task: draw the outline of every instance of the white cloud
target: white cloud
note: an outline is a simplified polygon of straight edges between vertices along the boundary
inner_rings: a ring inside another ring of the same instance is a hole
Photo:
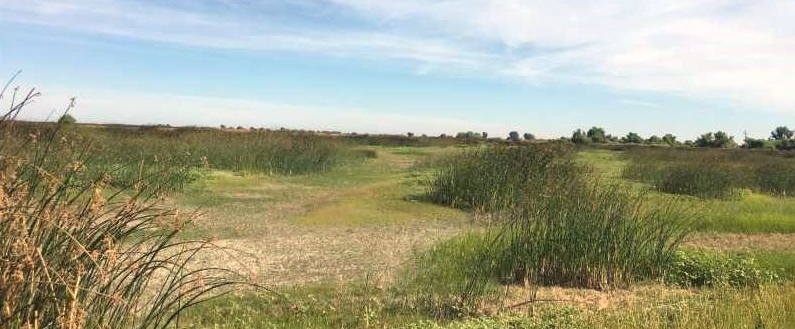
[[[790,115],[795,114],[795,46],[795,2],[772,0],[670,0],[666,1],[598,0],[539,1],[534,0],[304,0],[285,2],[309,10],[344,13],[364,22],[358,25],[289,24],[248,14],[253,10],[268,10],[280,2],[266,1],[240,3],[229,1],[171,2],[175,6],[148,5],[128,0],[0,0],[0,13],[4,19],[95,32],[200,46],[265,50],[308,51],[355,58],[406,60],[416,64],[415,74],[454,72],[476,75],[487,74],[519,78],[538,83],[560,82],[604,85],[623,90],[646,90],[721,101]],[[224,11],[196,10],[196,3],[227,3]]]

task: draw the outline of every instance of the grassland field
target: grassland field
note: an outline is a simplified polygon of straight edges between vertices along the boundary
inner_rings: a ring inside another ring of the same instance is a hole
[[[678,317],[676,327],[727,328],[765,323],[764,328],[785,328],[795,324],[795,291],[791,283],[752,290],[729,288],[682,289],[651,282],[627,289],[602,291],[559,287],[540,287],[531,292],[542,301],[530,308],[500,314],[484,309],[482,317],[439,322],[421,314],[407,314],[389,309],[388,283],[413,252],[460,233],[482,228],[472,214],[422,201],[423,181],[430,174],[418,165],[438,155],[460,151],[456,148],[370,147],[378,156],[359,163],[345,165],[328,172],[298,176],[248,174],[214,171],[173,199],[182,207],[199,207],[205,216],[184,234],[199,236],[214,235],[221,243],[255,256],[262,282],[290,296],[286,301],[269,295],[238,294],[198,306],[184,316],[192,328],[329,328],[342,327],[475,328],[668,327],[666,317]],[[795,199],[770,196],[746,191],[741,197],[729,200],[705,200],[688,197],[677,197],[699,210],[705,220],[696,224],[697,232],[684,241],[684,248],[752,258],[764,266],[778,270],[784,275],[795,275]],[[620,151],[586,149],[577,153],[577,160],[590,165],[608,180],[624,181],[620,173],[625,162]],[[518,301],[529,292],[526,287],[506,287],[506,299]],[[652,199],[663,196],[636,181],[632,186],[647,192]],[[217,257],[207,262],[235,263],[227,257]]]
[[[226,328],[795,328],[795,160],[777,153],[654,147],[608,148],[554,142],[457,141],[451,138],[338,137],[299,132],[97,127],[0,123],[3,133],[0,143],[0,212],[12,220],[0,222],[4,264],[15,271],[0,271],[0,293],[7,307],[0,319],[12,328],[31,327],[31,323],[68,324],[78,328],[107,323],[136,328],[137,321],[152,321],[142,327]],[[208,300],[184,309],[186,299]]]

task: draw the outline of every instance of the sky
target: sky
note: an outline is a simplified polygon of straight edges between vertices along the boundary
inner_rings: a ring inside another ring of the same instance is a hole
[[[13,85],[38,88],[43,95],[21,116],[38,120],[56,117],[74,95],[78,100],[72,113],[80,122],[289,128],[369,133],[451,134],[471,130],[502,137],[514,130],[548,138],[569,135],[573,129],[600,126],[616,136],[636,131],[645,136],[675,133],[684,141],[707,131],[724,130],[741,140],[744,134],[764,139],[775,126],[795,124],[795,0],[670,0],[666,1],[606,0],[165,0],[0,0],[0,77],[23,71]]]

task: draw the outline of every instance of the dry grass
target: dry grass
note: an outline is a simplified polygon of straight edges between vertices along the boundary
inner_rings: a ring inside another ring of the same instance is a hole
[[[402,154],[391,149],[379,149],[379,157],[358,167],[346,168],[353,171],[333,171],[320,176],[292,177],[257,175],[240,176],[224,172],[215,172],[206,180],[188,189],[187,194],[174,200],[183,204],[202,205],[203,217],[187,234],[195,236],[217,236],[219,245],[241,251],[239,255],[221,252],[201,255],[203,264],[222,265],[245,271],[254,270],[263,274],[269,285],[292,285],[321,282],[352,281],[370,275],[383,277],[388,280],[394,269],[402,265],[414,249],[423,247],[456,234],[465,226],[468,215],[461,211],[411,200],[411,195],[419,188],[408,170],[420,157],[413,154]],[[243,265],[238,262],[241,254],[258,259],[255,263]]]
[[[705,234],[701,233],[690,237],[682,246],[717,251],[743,251],[788,250],[795,250],[795,234],[787,233],[771,233],[749,234],[728,233],[714,234]]]

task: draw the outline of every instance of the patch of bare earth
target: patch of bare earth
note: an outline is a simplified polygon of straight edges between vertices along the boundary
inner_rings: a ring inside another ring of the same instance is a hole
[[[529,287],[517,286],[505,286],[501,294],[493,301],[483,306],[482,311],[487,314],[502,312],[532,311],[536,308],[541,308],[549,306],[567,306],[589,311],[617,310],[628,308],[651,301],[675,300],[691,296],[696,292],[691,290],[675,288],[655,284],[634,286],[629,289],[598,290],[555,286],[545,287],[533,286]]]
[[[726,251],[774,250],[795,250],[795,234],[773,233],[747,234],[725,233],[719,234],[703,234],[695,235],[684,242],[684,247],[690,247],[709,250]]]
[[[436,241],[450,237],[460,231],[453,225],[432,224],[405,226],[363,227],[341,228],[317,228],[279,223],[271,226],[258,237],[220,240],[215,243],[229,250],[208,252],[200,256],[198,261],[206,265],[218,266],[235,270],[242,273],[256,272],[262,284],[279,286],[332,281],[346,281],[368,277],[386,280],[407,260],[414,249],[426,246]]]

